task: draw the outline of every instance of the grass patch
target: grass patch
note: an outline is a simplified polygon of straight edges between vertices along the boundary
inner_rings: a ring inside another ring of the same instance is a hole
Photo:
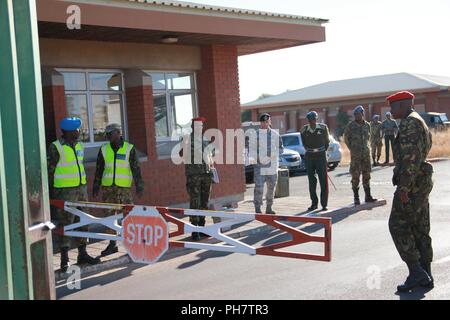
[[[432,148],[429,153],[428,158],[450,157],[450,130],[445,131],[432,131],[433,139],[433,143]],[[342,150],[342,156],[341,165],[350,165],[350,152],[342,138],[340,142]],[[383,140],[383,146],[381,155],[380,162],[385,162],[385,153],[384,138]],[[392,163],[392,151],[389,157]]]

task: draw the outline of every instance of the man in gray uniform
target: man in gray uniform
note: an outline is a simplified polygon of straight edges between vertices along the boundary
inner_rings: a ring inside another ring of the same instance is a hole
[[[266,214],[275,214],[272,208],[273,202],[278,176],[278,170],[279,156],[283,151],[283,145],[282,140],[277,131],[271,129],[271,118],[269,114],[265,113],[260,116],[261,128],[257,133],[257,163],[254,168],[255,184],[254,195],[255,213],[262,213],[261,208],[263,201],[263,195],[264,183],[267,183],[266,204]]]
[[[384,164],[388,164],[389,163],[390,147],[393,148],[394,142],[395,137],[398,131],[398,126],[395,120],[394,120],[390,117],[392,116],[390,112],[386,112],[386,119],[382,122],[381,129],[384,136],[385,142],[385,148],[386,156]]]

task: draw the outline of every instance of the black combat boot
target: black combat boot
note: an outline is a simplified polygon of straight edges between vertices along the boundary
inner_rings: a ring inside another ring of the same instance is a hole
[[[354,198],[354,204],[356,205],[360,205],[359,190],[359,188],[353,188]]]
[[[318,206],[317,204],[313,204],[306,210],[311,211],[315,210],[319,207]]]
[[[429,276],[432,282],[428,283],[425,281],[422,285],[422,283],[420,284],[424,287],[432,289],[433,287],[434,289],[434,279],[431,272],[431,262],[422,262],[421,260],[420,264],[422,268],[426,271]]]
[[[366,203],[375,202],[378,200],[374,198],[371,195],[370,187],[366,187],[365,189],[364,187],[365,195],[365,201]]]
[[[377,166],[377,162],[375,161],[375,157],[373,157],[373,167]]]
[[[101,262],[100,258],[94,258],[89,255],[86,250],[86,244],[85,244],[78,247],[78,251],[77,264],[88,264],[93,265],[97,264]]]
[[[259,206],[255,206],[255,213],[260,214],[262,213],[261,207]]]
[[[276,213],[272,208],[272,206],[267,206],[266,209],[266,214],[276,214]]]
[[[413,263],[408,263],[407,265],[409,270],[409,274],[404,284],[398,286],[397,288],[398,292],[407,292],[418,286],[429,286],[432,281],[426,271],[422,268],[418,262]]]
[[[69,258],[68,254],[69,248],[67,247],[64,247],[60,248],[61,252],[60,251],[61,257],[60,265],[61,271],[61,272],[66,273],[68,269],[70,266],[69,262]]]
[[[116,241],[110,241],[110,242],[106,248],[101,252],[101,256],[105,256],[113,254],[118,252],[118,245],[117,247]]]
[[[200,233],[198,232],[193,232],[192,235],[192,240],[195,241],[199,241],[200,239]]]

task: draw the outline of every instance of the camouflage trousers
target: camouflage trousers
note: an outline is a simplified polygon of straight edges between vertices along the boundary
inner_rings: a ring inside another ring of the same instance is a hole
[[[266,206],[271,207],[273,203],[278,177],[278,173],[271,175],[265,175],[261,174],[261,168],[255,166],[254,177],[255,181],[254,196],[254,206],[260,208],[263,203],[263,198],[264,184],[267,183],[266,200]]]
[[[127,188],[115,186],[110,186],[108,187],[102,186],[102,201],[106,203],[121,204],[133,204],[133,199],[132,195],[131,188]],[[122,213],[122,211],[118,210],[108,210],[108,214],[109,216]],[[107,229],[105,233],[112,234],[116,234],[112,229]]]
[[[88,201],[87,185],[82,186],[70,188],[52,188],[51,193],[51,198],[56,200],[75,201]],[[79,217],[65,211],[65,210],[53,207],[52,206],[51,214],[51,218],[53,223],[59,228],[78,222],[79,222]],[[55,243],[59,248],[65,247],[70,249],[71,243],[72,238],[78,247],[87,243],[87,238],[73,238],[59,235],[55,233],[53,234]],[[78,229],[81,231],[87,231],[87,227],[83,227]],[[86,208],[83,208],[83,211],[86,211]]]
[[[402,260],[408,263],[422,262],[423,263],[431,262],[433,257],[432,240],[429,234],[430,228],[429,195],[433,187],[432,174],[432,173],[419,174],[416,180],[420,183],[413,191],[408,194],[410,200],[407,204],[403,204],[400,200],[400,194],[398,190],[395,192],[393,202],[391,213],[389,220],[389,229],[397,250]]]
[[[372,141],[371,144],[371,149],[372,159],[379,159],[381,155],[383,145],[381,140],[377,141]]]
[[[186,177],[186,186],[190,199],[190,209],[208,210],[208,206],[212,185],[212,178],[210,174],[203,174],[201,175],[190,175]],[[205,226],[205,216],[190,216],[190,221],[193,225],[200,226]]]
[[[351,182],[353,190],[354,189],[358,188],[360,183],[360,177],[362,174],[362,183],[364,188],[368,188],[370,186],[371,172],[371,163],[370,156],[367,152],[367,154],[363,156],[353,156],[352,154],[351,160],[350,169],[349,171],[352,177]]]

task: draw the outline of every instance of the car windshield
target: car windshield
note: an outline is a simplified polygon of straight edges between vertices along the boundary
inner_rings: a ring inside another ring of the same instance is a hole
[[[441,120],[444,122],[448,121],[448,118],[446,114],[441,114],[443,115],[440,115]]]
[[[299,144],[298,137],[296,136],[285,136],[283,137],[282,138],[284,147],[285,146],[292,146],[297,145]]]

